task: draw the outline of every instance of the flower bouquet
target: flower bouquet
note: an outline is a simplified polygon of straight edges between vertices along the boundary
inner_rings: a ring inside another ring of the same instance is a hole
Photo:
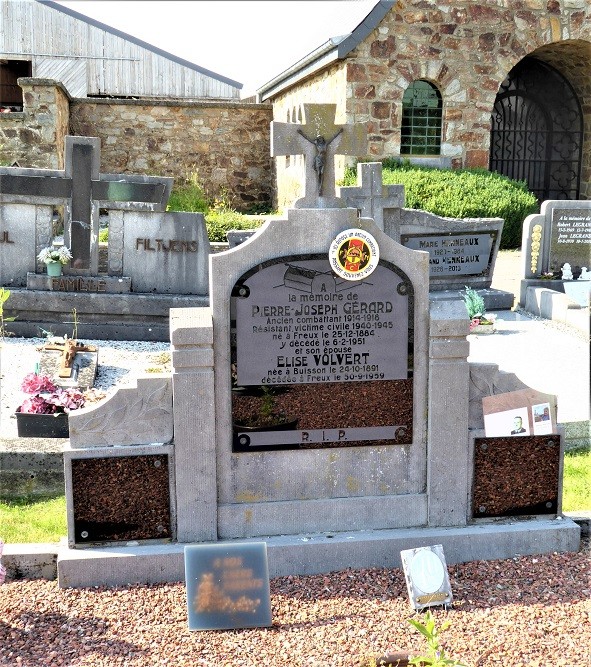
[[[28,395],[16,411],[18,434],[22,437],[60,437],[67,438],[69,434],[67,416],[70,411],[83,407],[86,399],[83,393],[77,388],[62,388],[57,386],[49,376],[30,373],[23,380],[20,389]]]
[[[38,260],[48,265],[54,263],[60,263],[61,265],[65,265],[72,259],[72,255],[69,249],[65,246],[54,247],[56,246],[50,246],[41,250],[37,257]]]
[[[489,314],[485,312],[485,306],[483,298],[474,290],[466,286],[463,298],[470,321],[469,328],[471,333],[490,333],[494,332],[494,326],[496,318],[495,314]]]
[[[47,267],[47,274],[51,276],[60,276],[62,272],[62,267],[68,263],[72,259],[72,255],[69,249],[65,246],[52,246],[44,248],[38,255],[37,258],[40,261],[45,263]]]

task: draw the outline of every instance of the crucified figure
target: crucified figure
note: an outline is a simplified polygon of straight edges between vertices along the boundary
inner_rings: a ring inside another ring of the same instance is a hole
[[[318,195],[322,197],[322,190],[325,162],[327,149],[330,143],[343,132],[342,128],[328,141],[322,136],[317,136],[315,140],[309,139],[299,128],[297,131],[302,137],[315,146],[316,152],[313,164],[313,168],[317,175]]]

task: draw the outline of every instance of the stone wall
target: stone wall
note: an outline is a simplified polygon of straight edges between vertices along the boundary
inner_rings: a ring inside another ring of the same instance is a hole
[[[412,81],[424,78],[437,86],[443,98],[443,125],[440,163],[455,167],[488,167],[491,113],[499,87],[511,69],[526,56],[535,56],[554,66],[569,80],[581,102],[585,119],[585,136],[581,182],[581,197],[591,197],[591,80],[589,76],[591,29],[591,6],[588,0],[490,0],[485,4],[469,0],[415,0],[396,3],[380,23],[340,65],[346,67],[346,102],[338,89],[337,66],[316,75],[277,95],[273,100],[276,109],[288,108],[298,101],[337,103],[339,111],[346,105],[346,122],[368,122],[368,155],[373,161],[400,154],[400,136],[403,93]]]
[[[195,174],[208,195],[216,197],[227,193],[230,197],[230,202],[237,210],[245,211],[254,207],[269,207],[271,186],[270,129],[272,106],[265,104],[245,104],[229,102],[147,101],[100,99],[77,99],[72,101],[70,109],[70,130],[75,135],[100,137],[101,141],[101,170],[112,173],[139,173],[167,176],[183,179]]]
[[[255,209],[266,209],[270,206],[272,186],[272,164],[270,156],[270,123],[272,119],[272,106],[267,104],[250,104],[230,102],[198,102],[171,100],[70,99],[65,89],[56,81],[40,79],[19,79],[24,98],[23,112],[0,114],[0,162],[9,165],[18,162],[19,166],[54,169],[63,168],[64,135],[68,134],[99,137],[101,141],[101,172],[106,173],[134,173],[173,177],[179,181],[195,174],[208,195],[214,197],[229,196],[230,204],[243,213]]]
[[[30,167],[52,169],[63,169],[64,161],[64,137],[68,133],[69,121],[69,106],[70,98],[65,88],[57,82],[43,79],[21,78],[19,84],[23,91],[23,112],[1,114],[0,119],[0,164],[12,165],[16,162],[22,167]]]

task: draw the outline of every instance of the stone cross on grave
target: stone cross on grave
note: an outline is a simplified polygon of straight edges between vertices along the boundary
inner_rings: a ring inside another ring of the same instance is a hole
[[[340,195],[350,207],[357,208],[361,217],[368,217],[373,219],[378,227],[383,231],[385,230],[384,218],[390,214],[390,218],[388,228],[394,228],[397,233],[396,241],[400,243],[400,234],[399,213],[404,204],[404,185],[383,185],[382,178],[382,166],[381,162],[364,163],[358,162],[357,167],[357,182],[361,184],[357,186],[346,186],[338,188]]]
[[[69,247],[72,254],[71,269],[73,273],[81,275],[96,275],[98,271],[98,251],[99,207],[115,209],[136,209],[150,211],[164,211],[172,185],[173,178],[130,175],[100,174],[100,138],[65,136],[65,170],[54,170],[11,168],[0,168],[0,192],[2,196],[11,196],[12,200],[27,203],[64,204],[64,244]]]
[[[335,194],[335,174],[334,159],[335,155],[362,156],[367,153],[367,132],[365,124],[347,125],[335,125],[336,104],[303,104],[303,124],[284,123],[273,121],[271,125],[271,157],[303,154],[305,163],[305,181],[304,196],[294,203],[294,208],[343,208],[344,204]]]

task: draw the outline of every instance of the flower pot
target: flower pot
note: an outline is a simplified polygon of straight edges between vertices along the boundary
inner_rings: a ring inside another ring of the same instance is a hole
[[[27,413],[21,413],[18,408],[16,413],[18,437],[24,437],[47,438],[69,438],[69,430],[68,415],[65,413],[43,414]]]
[[[47,275],[54,277],[62,276],[62,266],[61,262],[51,262],[46,264],[47,270]]]
[[[495,324],[480,324],[473,328],[470,332],[472,334],[491,334],[495,332]]]

